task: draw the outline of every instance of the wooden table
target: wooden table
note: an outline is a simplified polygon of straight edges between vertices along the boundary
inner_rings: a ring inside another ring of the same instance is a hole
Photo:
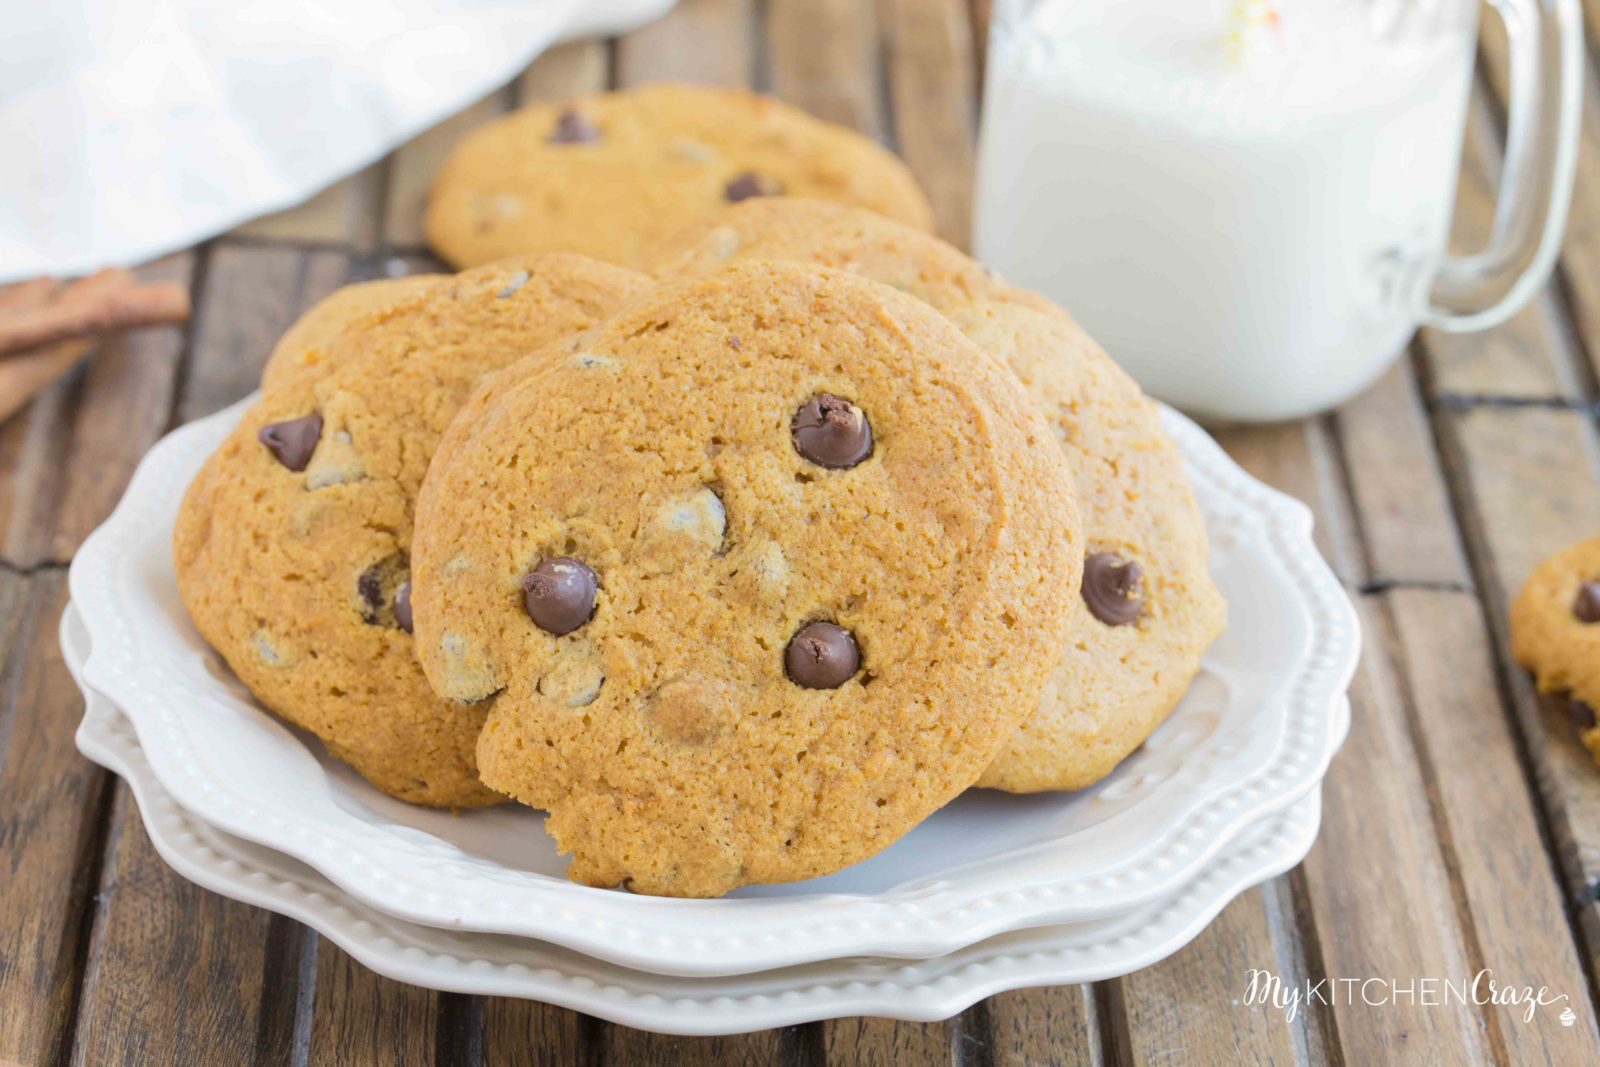
[[[1592,73],[1581,170],[1569,238],[1555,283],[1507,326],[1469,338],[1425,333],[1378,386],[1330,416],[1276,427],[1216,431],[1227,450],[1255,474],[1312,505],[1323,550],[1360,605],[1367,647],[1353,690],[1354,727],[1326,782],[1322,836],[1302,867],[1238,899],[1191,945],[1166,962],[1114,982],[997,995],[944,1024],[852,1019],[719,1040],[661,1038],[534,1003],[433,993],[379,978],[297,923],[215,896],[174,876],[153,851],[127,789],[75,753],[72,736],[83,705],[61,662],[56,635],[72,553],[117,501],[137,459],[161,434],[249,392],[271,343],[301,309],[345,281],[430,267],[418,223],[429,174],[460,132],[519,101],[668,78],[754,85],[895,143],[930,191],[945,236],[962,243],[967,233],[984,0],[684,0],[664,20],[617,41],[575,43],[544,56],[514,83],[302,206],[144,267],[143,276],[189,283],[199,310],[191,328],[149,331],[106,343],[85,366],[0,430],[0,1063],[313,1064],[712,1063],[1021,1064],[1071,1062],[1594,1062],[1600,918],[1600,778],[1560,707],[1540,700],[1506,653],[1506,600],[1540,557],[1600,528],[1600,138]],[[1490,967],[1498,980],[1569,995],[1576,1025],[1563,1028],[1550,1008],[1527,1024],[1513,1008],[1343,1004],[1309,1009],[1290,1025],[1279,1011],[1240,1004],[1249,967],[1297,978],[1459,978]],[[1507,77],[1502,41],[1488,33],[1461,183],[1459,237],[1469,247],[1487,234]]]

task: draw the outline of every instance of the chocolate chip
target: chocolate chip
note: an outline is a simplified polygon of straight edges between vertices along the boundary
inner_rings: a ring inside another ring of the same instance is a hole
[[[361,574],[357,583],[358,593],[368,609],[368,621],[372,621],[384,603],[382,584],[383,574],[381,565],[374,565]]]
[[[572,632],[585,624],[594,615],[598,583],[596,574],[585,564],[569,557],[556,557],[541,562],[523,581],[525,610],[534,623],[547,632],[558,636]]]
[[[573,108],[569,107],[562,111],[548,140],[552,144],[576,144],[597,142],[601,135],[597,126],[580,112]]]
[[[311,414],[301,418],[270,424],[261,428],[257,438],[285,468],[295,472],[303,471],[308,464],[318,444],[323,424],[320,414]]]
[[[750,198],[764,196],[778,196],[784,194],[784,185],[776,179],[753,171],[747,171],[730,180],[725,187],[725,198],[731,202],[739,202]]]
[[[805,458],[825,468],[836,469],[851,468],[866,459],[873,451],[873,437],[870,425],[863,412],[849,401],[831,394],[820,394],[808,400],[797,409],[791,421],[791,432],[797,451]]]
[[[370,624],[411,631],[409,562],[403,554],[395,554],[372,564],[358,576],[356,586],[364,621]]]
[[[1582,583],[1571,606],[1572,614],[1580,621],[1587,624],[1600,622],[1600,582],[1591,581]]]
[[[396,621],[400,628],[409,633],[413,633],[413,618],[411,604],[411,584],[409,579],[402,583],[396,592],[393,609]]]
[[[1585,731],[1595,728],[1597,721],[1596,713],[1593,707],[1581,700],[1574,698],[1570,701],[1570,710],[1574,722],[1580,731]]]
[[[1135,624],[1143,613],[1144,602],[1140,591],[1142,569],[1137,562],[1125,560],[1112,552],[1091,553],[1086,559],[1082,578],[1081,593],[1091,613],[1102,623],[1112,626],[1123,626]]]
[[[861,665],[861,653],[851,632],[833,623],[818,621],[804,626],[791,639],[785,651],[785,666],[788,677],[802,687],[814,689],[830,689],[839,687],[856,674]]]

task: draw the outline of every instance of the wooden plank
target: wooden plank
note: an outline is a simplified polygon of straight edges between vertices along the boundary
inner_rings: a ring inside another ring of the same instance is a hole
[[[771,93],[822,118],[882,139],[886,126],[875,75],[879,38],[874,0],[769,0],[766,18],[766,45]]]
[[[1372,582],[1380,586],[1392,583],[1427,584],[1465,588],[1471,583],[1429,423],[1410,362],[1402,359],[1376,384],[1338,410],[1333,425],[1348,477]]]
[[[69,560],[85,537],[109,515],[145,451],[166,431],[176,378],[188,333],[187,328],[166,327],[137,331],[109,339],[90,362],[75,393],[66,453],[55,456],[48,476],[60,486],[60,496],[47,538],[41,533],[39,548],[20,557]],[[142,280],[191,282],[195,258],[188,253],[167,258],[139,271]]]
[[[341,252],[273,246],[244,245],[222,242],[211,249],[194,328],[193,350],[177,419],[182,423],[207,415],[243,397],[259,385],[260,371],[277,339],[304,309],[355,275],[351,258]]]
[[[52,572],[30,579],[0,573],[0,647],[7,651],[0,692],[0,1007],[0,1063],[30,1065],[60,1062],[70,1044],[101,846],[109,777],[77,754],[72,738],[83,704],[62,662],[54,628],[66,598],[65,575]]]
[[[1338,415],[1340,435],[1373,569],[1396,584],[1379,601],[1390,617],[1395,642],[1391,652],[1399,667],[1437,836],[1442,843],[1474,968],[1490,967],[1505,981],[1548,985],[1554,992],[1570,995],[1577,1020],[1571,1029],[1559,1026],[1552,1011],[1527,1024],[1499,1009],[1486,1012],[1489,1039],[1502,1062],[1529,1062],[1548,1054],[1556,1062],[1579,1057],[1577,1047],[1593,1042],[1594,1018],[1586,976],[1566,916],[1558,872],[1544,844],[1537,792],[1519,758],[1517,737],[1495,676],[1495,656],[1480,605],[1468,589],[1471,581],[1429,426],[1408,367],[1401,367]],[[1491,420],[1506,413],[1482,411]]]
[[[1462,975],[1469,958],[1453,909],[1440,905],[1453,899],[1448,868],[1432,829],[1429,802],[1387,648],[1392,647],[1387,619],[1365,600],[1361,605],[1366,648],[1351,693],[1354,711],[1351,733],[1325,780],[1322,832],[1300,875],[1313,935],[1307,950],[1327,977]],[[1365,568],[1364,551],[1356,538],[1337,458],[1324,422],[1230,431],[1219,436],[1232,455],[1255,475],[1306,500],[1318,518],[1319,546],[1347,581]],[[1477,1014],[1457,1008],[1397,1006],[1379,1013],[1359,1004],[1328,1008],[1346,1062],[1384,1062],[1425,1049],[1441,1062],[1477,1062],[1485,1053]],[[1296,435],[1306,436],[1305,459],[1294,460]]]
[[[586,1054],[595,1048],[599,1025],[598,1021],[568,1010],[536,1002],[499,998],[485,998],[483,1008],[483,1067],[541,1067],[546,1064],[577,1064],[589,1062]]]
[[[897,148],[927,192],[933,205],[939,235],[961,247],[967,247],[970,239],[976,119],[976,86],[971,24],[964,0],[879,0],[885,38],[895,137]]]
[[[1509,601],[1536,564],[1549,554],[1600,529],[1600,457],[1591,420],[1575,411],[1481,409],[1437,415],[1446,448],[1446,470],[1468,514],[1465,527],[1470,551],[1480,575],[1501,662],[1507,677],[1522,747],[1542,796],[1545,820],[1566,884],[1567,897],[1585,925],[1585,949],[1592,974],[1600,946],[1594,895],[1587,888],[1600,882],[1600,775],[1577,739],[1569,717],[1553,702],[1541,703],[1535,696],[1529,677],[1508,658],[1506,612]]]
[[[707,1038],[686,1038],[650,1033],[606,1023],[599,1036],[596,1062],[603,1064],[627,1064],[633,1067],[715,1067],[725,1064],[768,1064],[781,1067],[804,1062],[796,1051],[806,1028],[761,1031],[754,1034]]]
[[[377,235],[375,206],[383,183],[383,163],[377,163],[331,185],[299,205],[248,222],[232,231],[233,236],[303,244],[319,244],[341,246],[368,252],[375,246]]]
[[[160,858],[145,833],[130,793],[119,785],[112,819],[109,848],[98,894],[92,942],[83,983],[73,1062],[77,1064],[288,1063],[293,1040],[299,931],[297,924],[204,890],[174,873]]]
[[[847,1067],[929,1067],[955,1063],[953,1049],[959,1037],[962,1016],[950,1022],[916,1023],[876,1018],[852,1018],[823,1023],[823,1049],[826,1064]]]
[[[1209,427],[1215,438],[1236,462],[1258,478],[1305,503],[1313,512],[1315,544],[1338,577],[1348,585],[1358,587],[1370,579],[1340,486],[1339,462],[1329,423],[1325,419],[1298,422],[1251,426],[1239,425]]]
[[[463,135],[504,112],[510,106],[511,94],[507,88],[501,88],[467,106],[396,149],[389,160],[389,177],[383,211],[383,240],[388,247],[404,249],[421,248],[425,242],[422,230],[422,219],[433,177],[443,161]]]
[[[1424,746],[1423,770],[1429,781],[1438,833],[1448,851],[1474,952],[1473,969],[1490,968],[1503,983],[1549,987],[1553,994],[1566,995],[1578,1021],[1569,1029],[1557,1020],[1558,1007],[1525,1022],[1516,1009],[1497,1008],[1486,1012],[1490,1040],[1502,1062],[1581,1062],[1597,1045],[1596,1020],[1585,973],[1566,916],[1559,876],[1544,845],[1533,800],[1519,764],[1514,732],[1502,706],[1493,672],[1494,659],[1476,602],[1464,594],[1402,587],[1384,595],[1395,621],[1397,652],[1409,675],[1408,691]]]
[[[608,85],[610,64],[609,49],[604,41],[589,39],[569,42],[555,47],[540,55],[513,83],[512,92],[516,104],[563,100],[574,96],[603,91]]]
[[[333,944],[320,938],[317,948],[315,1008],[306,1063],[342,1067],[368,1064],[379,1067],[433,1063],[436,1045],[440,994],[383,978],[362,966]]]
[[[1109,1025],[1116,1028],[1115,1044],[1132,1063],[1291,1063],[1297,1061],[1294,1027],[1307,1025],[1303,1019],[1292,1025],[1271,1007],[1237,1005],[1252,967],[1272,971],[1288,984],[1304,977],[1286,966],[1292,955],[1288,946],[1275,945],[1266,895],[1253,889],[1230,904],[1191,944],[1163,962],[1114,982]]]
[[[754,45],[754,0],[681,0],[661,18],[618,39],[616,49],[616,82],[623,88],[666,81],[735,86],[759,85]]]
[[[1365,652],[1352,691],[1353,723],[1349,737],[1324,782],[1323,829],[1304,867],[1304,882],[1316,934],[1316,951],[1327,978],[1461,977],[1471,973],[1448,870],[1435,834],[1426,791],[1388,650],[1394,644],[1387,619],[1366,598],[1361,602]],[[1478,1013],[1458,1005],[1430,1007],[1394,1004],[1377,1011],[1358,1000],[1329,1008],[1345,1063],[1379,1063],[1423,1057],[1435,1062],[1481,1063],[1487,1054]]]
[[[1095,986],[1085,985],[1019,990],[996,995],[984,1002],[988,1019],[988,1050],[992,1067],[1040,1067],[1060,1063],[1100,1064],[1104,1062],[1098,1023]]]

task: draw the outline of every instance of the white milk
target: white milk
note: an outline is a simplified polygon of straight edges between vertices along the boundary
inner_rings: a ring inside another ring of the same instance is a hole
[[[991,42],[978,181],[976,251],[1009,280],[1057,298],[1152,394],[1201,414],[1256,419],[1296,416],[1341,400],[1376,377],[1412,332],[1424,286],[1447,241],[1471,69],[1476,4],[1419,0],[1382,5],[1366,0],[1281,0],[1276,23],[1242,24],[1231,0],[1051,0],[1010,5]],[[1400,25],[1379,29],[1384,8],[1401,15]]]

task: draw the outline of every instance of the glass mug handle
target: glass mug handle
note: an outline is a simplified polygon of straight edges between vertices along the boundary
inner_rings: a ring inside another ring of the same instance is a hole
[[[1493,227],[1485,249],[1466,256],[1446,256],[1434,278],[1420,321],[1451,332],[1480,330],[1502,323],[1521,308],[1548,276],[1560,249],[1576,168],[1583,72],[1583,39],[1579,0],[1490,0],[1507,31],[1510,57],[1510,92],[1506,150]]]

